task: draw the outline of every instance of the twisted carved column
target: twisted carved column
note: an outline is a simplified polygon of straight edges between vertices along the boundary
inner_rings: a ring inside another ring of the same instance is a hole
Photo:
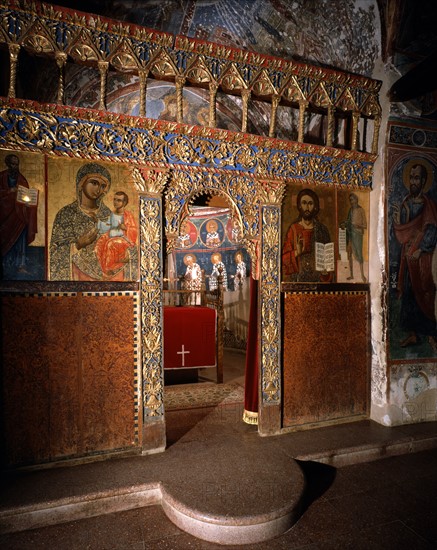
[[[351,146],[351,150],[357,150],[358,127],[358,125],[360,114],[359,112],[353,112],[352,115],[352,127]]]
[[[109,63],[104,61],[99,61],[98,66],[100,74],[100,96],[99,109],[106,110],[106,91],[107,75]]]
[[[374,127],[372,143],[371,153],[375,155],[377,154],[378,146],[379,133],[381,122],[381,118],[379,117],[375,117],[374,122]]]
[[[216,99],[217,95],[218,87],[217,83],[213,82],[209,82],[209,92],[210,96],[209,105],[209,127],[214,128],[217,126],[216,115]]]
[[[18,56],[20,49],[20,45],[13,43],[8,44],[9,49],[10,69],[10,78],[9,83],[8,98],[16,98],[16,76],[17,72]]]
[[[248,107],[251,94],[250,90],[245,89],[241,91],[241,95],[243,104],[242,119],[242,126],[241,131],[245,133],[247,132],[248,112]]]
[[[58,85],[57,100],[57,104],[64,104],[64,70],[67,59],[67,54],[63,52],[56,52],[55,57],[56,62],[59,69],[59,78]]]
[[[177,122],[179,123],[183,123],[183,87],[185,83],[185,77],[181,76],[177,76],[176,79],[176,85],[177,107]]]
[[[147,83],[148,71],[142,70],[139,71],[140,93],[140,98],[139,115],[142,116],[146,116],[146,99]]]
[[[298,138],[298,142],[304,143],[304,134],[305,112],[308,105],[308,101],[302,99],[299,103],[299,117]]]
[[[326,144],[328,147],[332,147],[333,145],[334,130],[335,122],[334,114],[335,110],[333,106],[329,104],[328,108],[327,129],[327,135]]]

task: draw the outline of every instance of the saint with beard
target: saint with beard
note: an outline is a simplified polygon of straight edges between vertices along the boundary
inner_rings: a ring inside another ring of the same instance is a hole
[[[330,282],[333,274],[326,271],[317,271],[315,263],[315,243],[317,242],[325,244],[331,242],[329,231],[327,227],[317,219],[320,208],[319,198],[313,190],[306,188],[299,192],[297,198],[298,218],[289,226],[282,250],[282,258],[283,280],[295,282]]]
[[[437,244],[437,207],[434,201],[423,192],[427,181],[427,168],[422,162],[418,161],[408,167],[409,194],[405,198],[401,204],[393,205],[393,227],[396,238],[402,244],[397,287],[398,293],[401,300],[400,319],[401,328],[407,333],[405,338],[399,343],[401,347],[411,346],[420,342],[420,335],[427,336],[433,351],[437,353],[437,339],[435,309],[435,299],[436,287],[433,279],[432,266],[433,254]]]

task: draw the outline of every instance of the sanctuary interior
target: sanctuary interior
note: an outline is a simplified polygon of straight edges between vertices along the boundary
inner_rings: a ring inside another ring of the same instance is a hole
[[[92,2],[93,11],[79,11],[80,3],[0,2],[0,127],[2,267],[0,285],[1,317],[3,469],[12,470],[166,452],[166,395],[179,392],[181,401],[198,388],[243,404],[241,420],[251,423],[259,436],[275,436],[368,419],[386,427],[436,421],[437,393],[436,271],[437,215],[437,143],[435,87],[428,71],[433,61],[427,52],[437,46],[435,6],[421,8],[408,1],[337,2],[314,12],[303,2],[248,2],[247,22],[238,17],[241,2],[191,2],[187,13],[174,2],[170,11],[146,0],[136,9],[128,2]],[[174,292],[173,314],[185,315],[170,326],[165,296]],[[341,21],[344,32],[333,32]]]

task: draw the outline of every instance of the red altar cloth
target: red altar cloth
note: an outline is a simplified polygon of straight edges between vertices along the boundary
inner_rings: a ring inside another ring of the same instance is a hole
[[[164,369],[171,369],[211,367],[216,367],[216,310],[206,307],[177,307],[165,306],[164,311]]]

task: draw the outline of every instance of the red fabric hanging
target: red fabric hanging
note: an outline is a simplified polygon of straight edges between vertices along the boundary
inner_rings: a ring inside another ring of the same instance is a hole
[[[244,408],[243,419],[246,423],[253,424],[258,424],[258,382],[259,360],[258,325],[258,280],[254,279],[250,276],[250,306],[248,332],[246,355],[245,376],[244,401]]]

